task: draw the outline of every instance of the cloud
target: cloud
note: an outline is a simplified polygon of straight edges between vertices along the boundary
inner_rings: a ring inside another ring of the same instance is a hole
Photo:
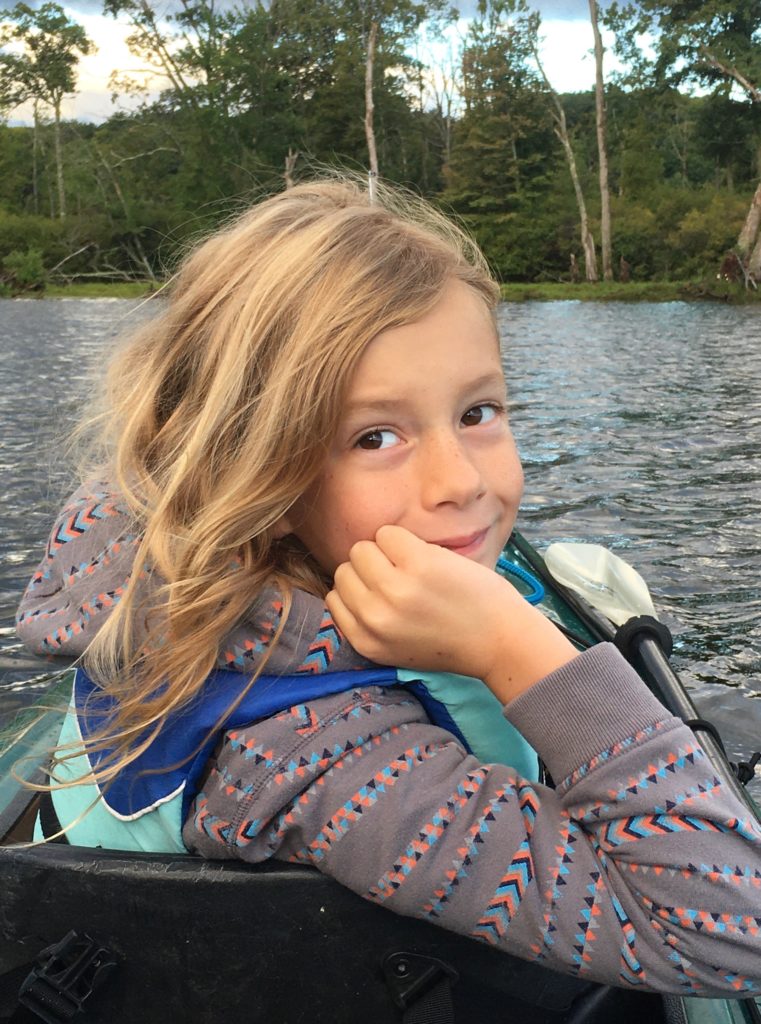
[[[583,0],[570,0],[544,0],[544,2],[536,2],[531,5],[533,9],[538,11],[544,19],[549,19],[567,21],[588,21],[590,16],[588,3]]]
[[[589,20],[589,8],[586,0],[530,0],[529,5],[531,9],[539,12],[544,19],[554,19],[566,21]],[[70,0],[64,5],[73,13],[101,13],[104,0]],[[453,0],[453,4],[463,18],[473,17],[477,10],[478,0]],[[219,8],[245,5],[245,0],[242,5],[240,0],[223,0],[215,5]],[[179,7],[179,1],[171,1],[160,5],[167,13],[174,7]],[[38,6],[38,2],[31,5]]]
[[[529,3],[530,9],[541,14],[543,19],[551,19],[567,21],[589,20],[589,8],[586,0],[534,0]],[[454,5],[458,10],[462,18],[471,18],[477,13],[478,0],[454,0]]]

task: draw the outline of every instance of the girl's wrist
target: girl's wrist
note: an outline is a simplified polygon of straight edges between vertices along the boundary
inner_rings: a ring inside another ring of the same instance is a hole
[[[503,617],[502,625],[498,632],[492,662],[483,679],[485,683],[502,704],[506,704],[547,676],[561,668],[578,656],[579,652],[551,621],[520,597]]]

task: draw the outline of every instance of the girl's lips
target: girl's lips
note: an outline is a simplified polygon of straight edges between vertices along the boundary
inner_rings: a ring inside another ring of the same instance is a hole
[[[485,529],[469,535],[441,540],[434,542],[439,546],[444,547],[458,554],[467,555],[474,553],[480,546],[487,536],[489,529]]]

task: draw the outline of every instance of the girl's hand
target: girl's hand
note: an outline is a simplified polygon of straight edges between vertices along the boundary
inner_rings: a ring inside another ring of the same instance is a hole
[[[338,567],[326,603],[339,629],[359,653],[378,663],[410,668],[453,672],[482,678],[503,704],[578,654],[562,634],[506,581],[490,569],[439,546],[426,543],[399,526],[383,526],[373,541],[360,541],[351,548],[350,561]]]

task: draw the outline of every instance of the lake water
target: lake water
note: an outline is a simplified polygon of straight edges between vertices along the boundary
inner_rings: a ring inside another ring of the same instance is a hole
[[[512,405],[512,421],[526,470],[526,494],[519,526],[535,544],[571,538],[606,544],[631,562],[648,581],[659,612],[675,634],[674,664],[703,714],[718,723],[730,754],[735,759],[761,747],[761,310],[717,305],[589,303],[503,304],[499,317]],[[22,653],[12,633],[13,614],[20,593],[40,559],[53,517],[70,488],[73,472],[60,446],[86,393],[89,370],[103,360],[114,339],[156,307],[126,300],[0,301],[0,493],[0,720],[31,699],[42,664]],[[761,796],[761,776],[751,788]]]

